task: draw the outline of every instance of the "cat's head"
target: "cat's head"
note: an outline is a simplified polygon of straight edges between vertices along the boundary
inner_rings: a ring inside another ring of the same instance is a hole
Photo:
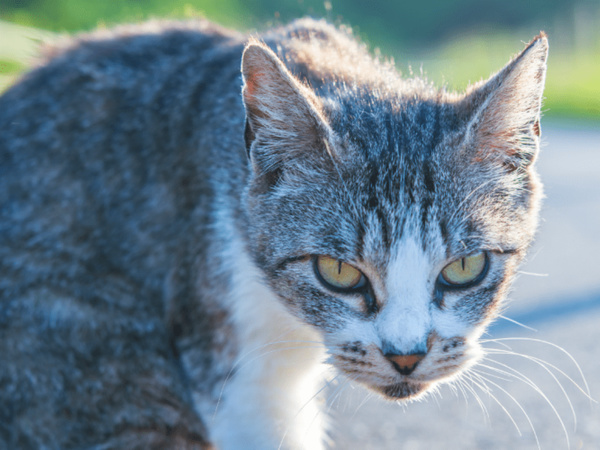
[[[253,41],[245,49],[242,66],[244,81],[243,96],[247,114],[246,141],[252,173],[245,199],[251,226],[249,237],[253,257],[265,275],[265,279],[293,314],[321,330],[332,364],[349,377],[391,398],[414,398],[442,380],[448,380],[476,362],[480,353],[478,339],[495,316],[536,230],[541,190],[533,165],[539,146],[539,120],[548,46],[545,35],[538,36],[497,75],[459,95],[437,90],[419,80],[403,81],[373,60],[362,72],[353,67],[354,79],[330,74],[330,80],[313,87],[298,81],[269,47]]]

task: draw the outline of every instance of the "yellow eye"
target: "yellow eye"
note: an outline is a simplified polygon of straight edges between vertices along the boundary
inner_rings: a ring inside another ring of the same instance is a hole
[[[318,256],[316,259],[315,268],[322,281],[329,287],[345,290],[360,287],[366,282],[365,278],[361,271],[346,263],[328,256]]]
[[[483,275],[487,265],[487,258],[485,252],[481,252],[474,255],[464,257],[455,261],[448,265],[442,270],[441,275],[444,281],[448,284],[458,286],[462,286],[467,285],[473,282]]]

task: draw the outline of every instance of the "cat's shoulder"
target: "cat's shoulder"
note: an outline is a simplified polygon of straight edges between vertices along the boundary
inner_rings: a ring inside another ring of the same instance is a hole
[[[40,48],[37,65],[46,65],[60,57],[72,58],[77,57],[98,58],[105,57],[108,52],[126,48],[129,53],[149,51],[150,47],[156,53],[164,52],[177,54],[183,50],[191,50],[190,45],[201,43],[210,48],[227,41],[244,41],[244,33],[223,27],[208,20],[199,18],[198,19],[181,21],[156,19],[138,23],[122,24],[112,27],[99,27],[94,30],[73,35],[63,35],[43,43]]]
[[[34,91],[42,98],[49,96],[57,97],[57,93],[69,91],[73,93],[91,86],[95,92],[107,92],[110,88],[123,87],[139,82],[145,77],[151,82],[155,80],[160,82],[186,66],[193,67],[204,63],[207,68],[218,59],[220,63],[232,61],[241,50],[246,39],[245,34],[225,28],[203,19],[180,21],[154,20],[141,23],[121,25],[111,28],[99,28],[90,32],[55,37],[41,44],[36,57],[32,59],[30,70],[0,97],[14,104],[24,98],[31,98]]]

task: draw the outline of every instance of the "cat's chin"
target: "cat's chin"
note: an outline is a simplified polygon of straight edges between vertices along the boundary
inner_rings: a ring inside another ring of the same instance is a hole
[[[386,398],[390,400],[414,400],[426,393],[431,385],[431,383],[425,382],[412,382],[404,381],[395,384],[382,386],[370,386],[371,389],[381,394]]]

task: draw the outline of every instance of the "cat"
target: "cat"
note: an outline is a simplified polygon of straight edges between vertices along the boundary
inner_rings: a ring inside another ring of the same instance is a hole
[[[502,301],[534,235],[543,191],[534,164],[539,149],[541,105],[549,43],[543,32],[493,77],[457,95],[417,78],[403,79],[391,63],[376,58],[346,29],[306,18],[252,37],[201,20],[178,23],[158,21],[92,32],[46,48],[46,58],[0,97],[0,448],[128,448],[319,449],[332,444],[322,401],[324,385],[333,378],[359,383],[388,399],[405,401],[422,396],[474,365],[481,353],[478,339],[502,307]]]

